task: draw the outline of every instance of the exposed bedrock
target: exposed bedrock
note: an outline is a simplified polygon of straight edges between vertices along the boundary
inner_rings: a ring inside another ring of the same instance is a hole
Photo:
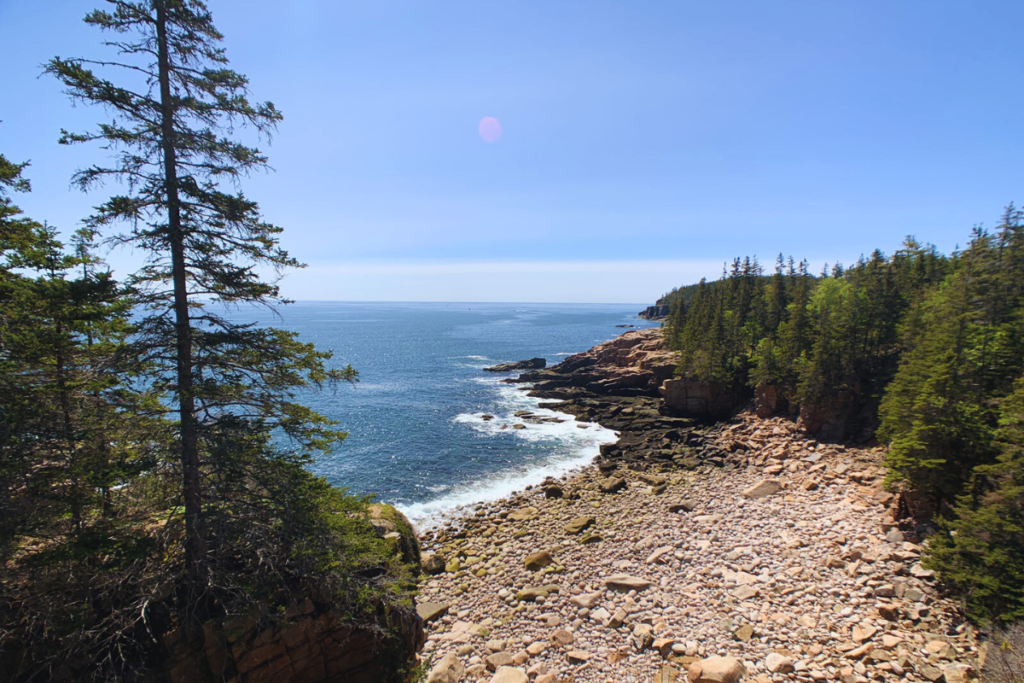
[[[719,414],[705,407],[671,406],[662,396],[665,385],[671,386],[676,365],[676,355],[666,348],[660,328],[631,331],[582,353],[573,355],[551,368],[523,373],[516,378],[505,380],[511,383],[531,383],[529,395],[546,400],[539,406],[575,415],[581,421],[596,422],[621,434],[617,443],[602,446],[599,461],[622,464],[639,468],[657,465],[693,468],[706,461],[722,465],[728,455],[704,444],[704,430],[698,422],[714,420]],[[713,405],[727,414],[737,407],[723,408],[724,400]]]
[[[483,368],[484,371],[491,372],[507,372],[519,370],[527,370],[544,368],[546,365],[546,359],[542,358],[535,358],[531,359],[497,365],[489,367]]]

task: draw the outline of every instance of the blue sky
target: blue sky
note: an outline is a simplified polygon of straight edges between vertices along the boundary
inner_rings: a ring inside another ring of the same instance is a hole
[[[1024,2],[771,0],[707,2],[376,2],[208,0],[234,68],[250,77],[254,97],[273,100],[286,117],[268,152],[276,172],[247,180],[244,191],[260,202],[268,219],[285,227],[284,245],[310,267],[285,279],[284,292],[298,299],[649,302],[672,286],[719,275],[723,261],[748,253],[770,263],[779,251],[820,263],[852,260],[876,247],[892,252],[908,233],[950,251],[979,223],[992,227],[1006,203],[1022,200],[1021,53],[1017,28],[1024,23]],[[100,191],[85,196],[67,184],[75,169],[103,158],[101,149],[58,147],[59,128],[83,129],[104,117],[97,108],[73,108],[39,66],[53,55],[102,57],[101,34],[80,21],[98,2],[88,0],[0,1],[4,79],[0,104],[0,151],[13,160],[30,159],[34,192],[16,199],[30,216],[70,229],[107,195]],[[500,120],[504,135],[494,143],[481,140],[476,126],[486,115]],[[119,272],[133,267],[135,255],[115,252],[108,259]]]

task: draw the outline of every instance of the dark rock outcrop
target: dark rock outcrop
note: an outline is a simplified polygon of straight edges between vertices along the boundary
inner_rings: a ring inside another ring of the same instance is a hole
[[[666,380],[659,389],[667,407],[674,412],[684,415],[708,421],[723,419],[733,414],[748,399],[743,389],[714,382],[705,382],[680,378]]]
[[[236,616],[206,622],[201,629],[191,632],[179,629],[164,635],[163,643],[168,654],[169,678],[174,683],[271,683],[277,681],[320,683],[368,683],[401,680],[404,663],[411,662],[424,643],[422,620],[414,610],[380,606],[371,622],[351,623],[333,611],[321,611],[308,599],[287,613],[282,623],[270,626],[255,616]],[[167,680],[154,671],[152,680]]]
[[[258,612],[208,621],[196,630],[177,629],[163,636],[166,668],[154,670],[152,680],[179,683],[269,683],[286,680],[313,683],[370,683],[405,680],[407,669],[425,642],[422,619],[414,609],[382,603],[365,612],[356,620],[341,615],[330,606],[330,597],[322,605],[313,591],[282,614],[269,617]],[[419,569],[421,561],[419,541],[409,521],[393,505],[373,504],[369,506],[369,518],[379,537],[390,542],[396,560]]]
[[[755,410],[758,417],[767,418],[786,412],[789,408],[789,401],[783,389],[779,385],[760,383],[755,389]]]
[[[654,305],[646,308],[638,314],[639,317],[651,320],[657,320],[666,318],[669,314],[669,305]]]
[[[800,405],[798,423],[803,431],[816,436],[819,440],[838,442],[854,437],[862,421],[857,409],[858,403],[854,394],[849,391],[839,391],[835,395],[813,402],[805,402]]]
[[[532,359],[497,365],[490,367],[483,368],[484,371],[491,372],[509,372],[519,370],[541,369],[546,367],[546,359],[542,358],[534,358]]]

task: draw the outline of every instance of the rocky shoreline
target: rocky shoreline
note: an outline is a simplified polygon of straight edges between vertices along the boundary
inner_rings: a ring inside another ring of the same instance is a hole
[[[662,395],[675,363],[655,330],[633,331],[545,370],[525,373],[514,381],[532,383],[531,394],[552,402],[540,404],[619,431],[619,442],[605,446],[595,463],[578,472],[476,508],[459,521],[426,533],[418,609],[429,632],[423,654],[430,662],[429,683],[481,680],[497,683],[734,681],[743,676],[759,681],[965,681],[979,668],[976,635],[920,565],[920,539],[898,528],[889,511],[893,497],[882,490],[881,450],[818,443],[784,418],[764,419],[746,411],[728,422],[708,426],[669,408]]]

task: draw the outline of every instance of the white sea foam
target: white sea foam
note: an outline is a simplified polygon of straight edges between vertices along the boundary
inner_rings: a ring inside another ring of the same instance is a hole
[[[496,501],[528,486],[538,484],[548,477],[557,477],[589,464],[598,453],[600,444],[613,442],[618,438],[615,432],[595,424],[588,424],[586,429],[579,429],[573,416],[537,407],[539,399],[527,396],[513,385],[504,384],[493,378],[474,378],[478,381],[494,385],[498,394],[494,410],[489,413],[464,413],[454,417],[453,421],[467,426],[483,438],[493,438],[502,435],[537,443],[550,443],[549,457],[542,463],[505,470],[485,478],[453,487],[435,499],[418,503],[397,506],[419,528],[431,528],[465,513],[468,507],[478,503]],[[514,411],[531,410],[536,417],[563,419],[561,423],[548,422],[536,424],[514,416]],[[494,414],[494,419],[485,421],[481,418],[485,414]],[[526,424],[526,429],[513,429],[512,424]]]
[[[589,464],[597,453],[597,444],[591,449],[576,454],[576,456],[519,472],[506,472],[493,477],[459,486],[437,499],[420,503],[395,506],[420,530],[435,527],[450,519],[463,515],[475,504],[496,501],[528,486],[538,484],[548,477],[558,477]]]

